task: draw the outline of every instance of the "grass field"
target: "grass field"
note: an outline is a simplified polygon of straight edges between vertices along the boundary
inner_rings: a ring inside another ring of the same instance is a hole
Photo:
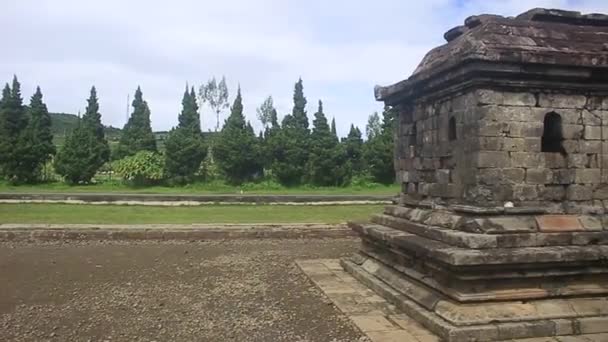
[[[374,213],[381,213],[383,205],[351,205],[315,206],[257,205],[209,205],[190,207],[161,207],[139,206],[95,205],[37,204],[0,204],[0,223],[36,223],[59,224],[65,223],[124,224],[179,224],[202,223],[325,223],[329,224],[345,222],[351,220],[366,220]]]
[[[14,186],[0,181],[0,192],[43,193],[41,192],[74,193],[90,192],[95,193],[140,193],[163,194],[271,194],[302,195],[306,194],[331,195],[396,195],[399,191],[399,185],[379,185],[339,187],[315,187],[305,186],[293,188],[288,188],[272,183],[258,183],[246,184],[240,187],[227,185],[222,183],[198,183],[179,187],[159,186],[154,186],[139,188],[130,187],[118,182],[106,182],[98,184],[71,186],[61,182]]]

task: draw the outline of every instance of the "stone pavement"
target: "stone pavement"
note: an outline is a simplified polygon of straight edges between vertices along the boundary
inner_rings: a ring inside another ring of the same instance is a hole
[[[337,259],[315,259],[296,261],[297,265],[334,304],[339,309],[354,322],[356,326],[374,342],[437,342],[441,340],[394,306],[363,285],[349,274],[345,272]],[[608,342],[608,333],[571,336],[509,340],[513,342]]]

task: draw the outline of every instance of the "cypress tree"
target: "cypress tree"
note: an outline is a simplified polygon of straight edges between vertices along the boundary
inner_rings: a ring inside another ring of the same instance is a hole
[[[206,150],[204,146],[200,124],[200,116],[198,112],[198,105],[196,99],[196,95],[193,88],[189,91],[187,86],[182,101],[182,110],[178,117],[178,126],[171,130],[165,142],[165,167],[167,175],[173,183],[185,183],[191,181],[201,165],[201,162],[205,159]]]
[[[363,144],[362,134],[358,127],[355,127],[352,123],[347,137],[343,141],[346,151],[348,159],[350,162],[352,167],[353,173],[358,174],[364,171],[363,152]]]
[[[99,112],[99,105],[96,90],[97,89],[93,86],[90,91],[90,96],[87,100],[87,106],[84,114],[82,118],[84,128],[90,136],[90,145],[88,148],[91,152],[89,159],[91,162],[91,167],[96,171],[110,159],[110,148],[104,132],[104,127],[101,121],[101,115]]]
[[[71,184],[86,183],[90,182],[98,168],[91,167],[91,163],[95,163],[95,153],[91,149],[95,140],[81,118],[79,118],[77,127],[73,131],[69,133],[55,160],[55,169],[57,173],[64,177],[67,182]]]
[[[335,119],[336,118],[332,118],[331,125],[331,133],[335,141],[338,142],[339,140],[337,133]]]
[[[17,169],[13,177],[13,182],[22,183],[35,183],[39,178],[41,169],[55,152],[55,148],[51,131],[51,119],[46,106],[42,100],[43,96],[39,87],[37,87],[36,91],[31,98],[29,109],[29,119],[28,124],[19,138],[16,148],[16,152],[19,158]]]
[[[22,181],[20,175],[23,169],[21,153],[25,151],[18,146],[24,141],[22,136],[28,124],[28,120],[20,91],[20,84],[15,75],[12,82],[12,87],[5,86],[3,93],[2,106],[2,112],[0,115],[2,129],[1,129],[3,137],[0,143],[0,151],[2,154],[2,165],[3,173],[8,180],[12,182],[18,182]]]
[[[280,183],[288,186],[300,184],[304,179],[307,173],[307,166],[309,151],[310,133],[308,127],[308,120],[305,109],[306,103],[306,98],[304,97],[302,80],[300,78],[295,85],[293,98],[294,102],[294,106],[291,114],[284,117],[280,129],[277,133],[271,146],[272,152],[272,171]]]
[[[224,125],[216,141],[214,148],[214,155],[220,170],[230,184],[240,184],[253,178],[261,173],[261,163],[259,149],[256,136],[250,123],[245,121],[243,110],[241,91],[239,88],[231,110],[231,114],[226,120]]]
[[[135,93],[134,99],[132,103],[133,112],[128,121],[124,127],[117,151],[118,158],[123,158],[127,156],[133,155],[140,151],[149,151],[156,152],[157,150],[155,138],[151,127],[150,116],[150,110],[146,101],[143,100],[143,95],[139,86]]]
[[[311,137],[311,147],[308,165],[308,178],[311,183],[318,186],[337,186],[346,184],[350,179],[350,166],[346,157],[345,151],[335,138],[327,122],[323,109],[322,101],[319,101],[318,110],[314,115],[313,126]]]

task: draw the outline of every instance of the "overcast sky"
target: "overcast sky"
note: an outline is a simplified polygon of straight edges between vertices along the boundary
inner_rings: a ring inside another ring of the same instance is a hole
[[[122,127],[126,119],[127,97],[139,84],[151,108],[153,129],[166,131],[176,124],[185,82],[197,87],[211,77],[226,75],[233,100],[239,82],[242,89],[246,116],[259,128],[255,110],[267,95],[273,95],[280,117],[291,111],[293,86],[298,77],[303,77],[309,117],[315,112],[318,100],[323,99],[326,115],[336,118],[339,134],[345,135],[351,122],[363,128],[370,113],[381,110],[381,104],[374,101],[373,88],[375,84],[386,85],[407,78],[427,51],[443,42],[443,32],[462,23],[467,16],[483,13],[515,15],[535,6],[608,13],[608,0],[428,0],[416,1],[394,0],[225,0],[217,1],[199,0],[145,1],[123,0],[86,1],[78,0],[5,0],[0,6],[0,30],[2,37],[0,60],[0,81],[5,83],[16,73],[22,84],[22,92],[27,103],[36,85],[41,85],[49,111],[75,113],[84,110],[90,85],[97,87],[104,124]],[[201,108],[204,130],[215,126],[215,119],[205,107]]]

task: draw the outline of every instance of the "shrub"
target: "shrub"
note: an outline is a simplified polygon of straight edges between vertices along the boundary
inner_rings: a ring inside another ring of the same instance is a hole
[[[113,168],[116,174],[121,177],[125,183],[137,186],[151,185],[159,183],[163,180],[165,175],[164,170],[164,160],[163,156],[157,153],[148,151],[140,151],[134,155],[114,162]]]

